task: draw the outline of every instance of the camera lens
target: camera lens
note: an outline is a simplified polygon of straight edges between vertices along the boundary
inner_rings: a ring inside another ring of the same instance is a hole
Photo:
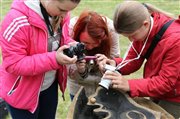
[[[94,65],[95,61],[94,63],[94,60],[91,59],[89,62],[90,65]]]

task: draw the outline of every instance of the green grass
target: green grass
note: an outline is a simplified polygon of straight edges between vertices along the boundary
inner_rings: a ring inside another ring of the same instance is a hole
[[[115,6],[119,3],[123,1],[121,0],[82,0],[80,4],[76,9],[72,11],[72,16],[76,16],[80,14],[82,10],[86,9],[93,10],[110,18],[112,19]],[[150,3],[166,11],[175,14],[177,17],[180,13],[180,1],[178,0],[138,0],[142,2]],[[61,93],[59,93],[59,102],[58,106],[57,115],[56,114],[57,119],[66,119],[67,114],[70,103],[71,103],[69,97],[68,91],[66,89],[65,98],[66,96],[66,101],[63,101],[61,97]],[[9,5],[10,7],[11,0],[1,0],[0,3],[0,21],[2,20],[4,16],[7,12],[9,9]],[[126,50],[128,46],[129,42],[127,39],[122,36],[120,36],[120,42],[121,56],[123,56],[123,55]],[[131,75],[127,76],[127,78],[131,78],[142,77],[142,67],[140,70],[135,73]],[[0,60],[1,58],[1,52],[0,54]],[[6,117],[9,119],[10,119],[10,117]]]

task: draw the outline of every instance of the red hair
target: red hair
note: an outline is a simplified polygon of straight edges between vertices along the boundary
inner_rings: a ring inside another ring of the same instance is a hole
[[[101,41],[100,46],[91,50],[88,50],[86,55],[96,55],[94,54],[100,53],[106,55],[108,57],[110,57],[110,51],[112,39],[110,35],[108,30],[106,17],[100,15],[95,12],[91,11],[85,11],[83,12],[82,12],[77,21],[73,29],[74,33],[73,39],[80,42],[79,39],[81,32],[85,31],[86,30],[89,35],[94,41],[99,42]]]

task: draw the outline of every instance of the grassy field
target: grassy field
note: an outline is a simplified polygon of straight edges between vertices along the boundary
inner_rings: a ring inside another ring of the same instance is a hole
[[[80,14],[82,10],[86,9],[93,10],[110,18],[112,19],[115,6],[119,3],[123,1],[121,0],[82,0],[80,4],[76,9],[72,11],[72,16],[76,16]],[[180,1],[178,0],[138,0],[142,2],[150,3],[166,11],[175,14],[177,17],[180,13]],[[59,101],[57,115],[56,114],[57,119],[65,119],[67,114],[70,103],[71,103],[69,97],[68,92],[67,90],[65,94],[66,100],[67,101],[62,101],[61,94],[59,94]],[[10,6],[11,0],[0,0],[0,21],[2,20],[4,16],[7,12],[8,11]],[[126,50],[129,43],[129,41],[125,38],[122,36],[120,36],[120,42],[121,56],[123,56],[123,55]],[[133,74],[127,77],[129,78],[134,77],[132,78],[138,77],[142,77],[142,69],[140,69],[140,70]],[[1,52],[0,54],[0,60],[1,58]],[[10,119],[10,117],[6,117],[9,119]]]

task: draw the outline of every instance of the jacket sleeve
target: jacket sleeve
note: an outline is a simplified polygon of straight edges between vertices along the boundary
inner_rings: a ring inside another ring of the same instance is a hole
[[[57,64],[55,56],[57,54],[54,52],[48,52],[44,53],[42,52],[38,54],[30,54],[30,47],[32,47],[30,41],[28,34],[29,35],[28,33],[31,28],[30,24],[29,26],[24,26],[20,28],[15,33],[9,41],[3,37],[3,32],[4,34],[3,27],[0,36],[0,42],[2,49],[3,62],[3,66],[6,70],[8,72],[17,75],[29,76],[41,74],[50,70],[55,70],[62,66]],[[36,47],[38,46],[33,46]]]
[[[155,97],[159,97],[163,95],[170,95],[170,91],[171,92],[177,93],[174,91],[176,91],[175,87],[178,79],[179,78],[180,68],[180,54],[179,56],[180,48],[180,39],[179,39],[175,42],[173,42],[166,44],[167,49],[168,49],[165,54],[162,61],[162,64],[157,64],[160,65],[161,65],[160,70],[159,70],[157,75],[150,77],[142,79],[136,80],[129,80],[130,91],[130,95],[133,97],[138,96],[146,96]],[[168,39],[171,41],[172,41],[172,39]],[[174,97],[176,95],[175,93]],[[170,46],[167,46],[168,45]]]

